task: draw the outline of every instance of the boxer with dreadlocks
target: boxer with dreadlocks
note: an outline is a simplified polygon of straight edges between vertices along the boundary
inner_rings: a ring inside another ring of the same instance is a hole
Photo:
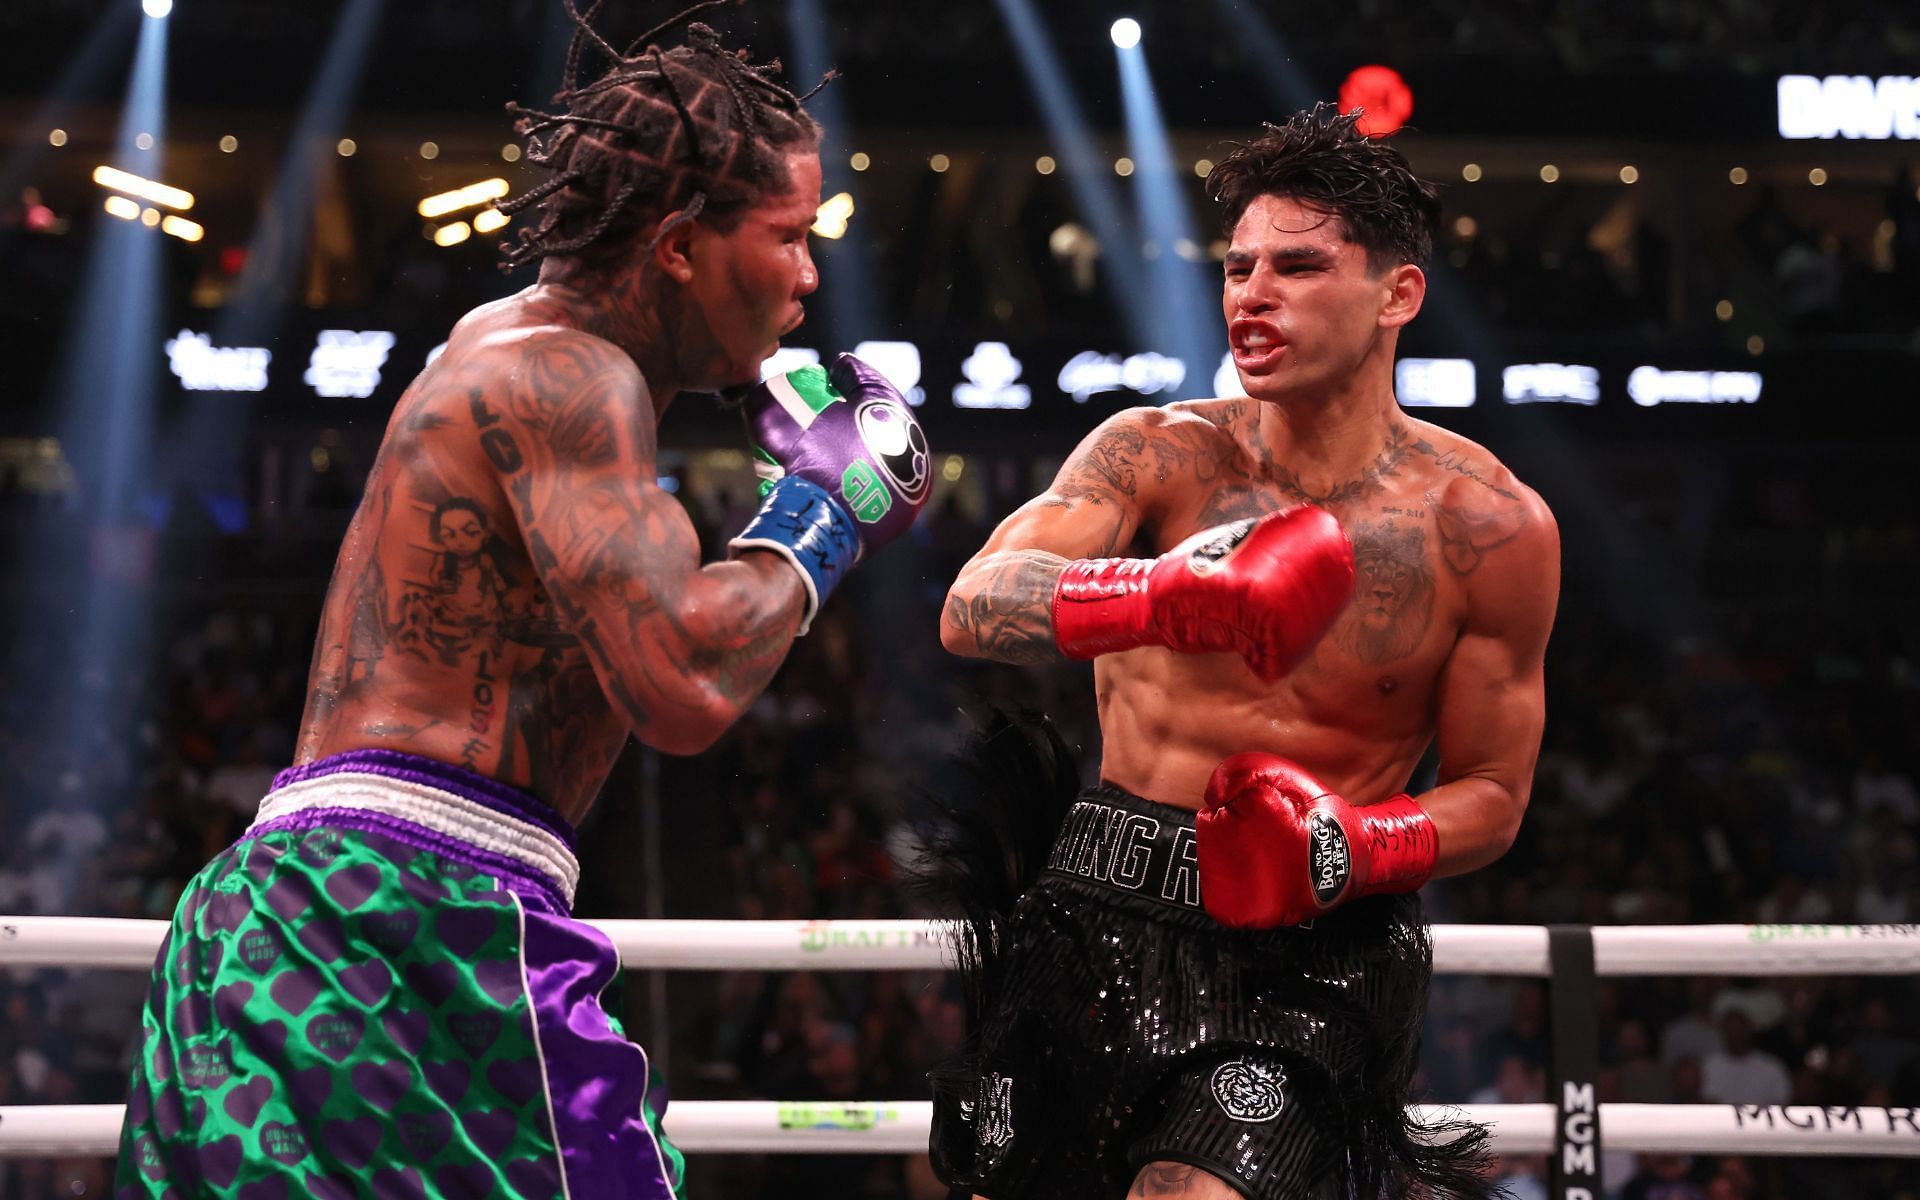
[[[618,52],[568,0],[577,27],[555,111],[517,110],[530,158],[551,177],[501,209],[530,219],[506,262],[540,264],[532,286],[470,312],[399,401],[341,552],[323,612],[295,763],[276,780],[251,828],[186,888],[152,975],[119,1156],[118,1196],[664,1198],[680,1192],[684,1164],[660,1134],[661,1087],[598,1001],[619,966],[610,940],[569,915],[577,876],[573,829],[592,804],[629,732],[669,754],[703,751],[756,699],[840,576],[911,522],[927,496],[926,445],[897,391],[856,359],[759,384],[744,397],[767,485],[762,506],[723,562],[703,564],[690,518],[655,480],[657,421],[677,394],[749,387],[817,284],[806,240],[819,202],[818,129],[799,97],[691,18],[698,5]],[[663,49],[656,40],[684,24],[684,44]]]

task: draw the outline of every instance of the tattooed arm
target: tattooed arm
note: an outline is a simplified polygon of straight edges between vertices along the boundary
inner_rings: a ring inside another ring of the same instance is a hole
[[[1439,679],[1437,737],[1440,755],[1439,786],[1417,798],[1435,822],[1439,851],[1435,877],[1469,872],[1498,859],[1511,845],[1527,805],[1544,722],[1543,660],[1559,593],[1560,545],[1554,518],[1536,494],[1520,487],[1515,507],[1502,507],[1499,537],[1469,556],[1449,553],[1449,567],[1467,577],[1468,610],[1464,627]]]
[[[949,593],[941,623],[942,642],[951,653],[1021,664],[1063,660],[1052,635],[1051,598],[1063,568],[1073,559],[1111,556],[1130,544],[1141,523],[1143,505],[1170,468],[1169,456],[1190,453],[1161,439],[1166,413],[1141,407],[1116,414],[1093,431],[1068,458],[1049,489],[1008,516],[958,576]]]
[[[655,484],[656,421],[644,380],[628,356],[598,338],[568,333],[528,339],[519,376],[531,381],[532,395],[516,392],[500,413],[476,390],[469,399],[483,447],[499,473],[535,569],[566,626],[579,639],[610,702],[641,740],[671,754],[703,751],[754,701],[782,662],[799,628],[803,595],[797,573],[770,553],[748,553],[738,560],[700,566],[698,537],[683,507]]]

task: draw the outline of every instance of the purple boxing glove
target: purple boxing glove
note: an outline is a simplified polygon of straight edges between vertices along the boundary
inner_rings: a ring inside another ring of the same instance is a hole
[[[812,365],[772,377],[750,390],[742,401],[765,494],[782,477],[800,477],[824,489],[854,521],[863,557],[910,527],[931,493],[931,459],[925,435],[899,391],[872,366],[850,354],[839,354],[830,369]]]

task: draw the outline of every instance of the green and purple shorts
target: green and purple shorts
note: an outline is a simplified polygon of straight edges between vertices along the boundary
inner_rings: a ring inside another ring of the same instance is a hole
[[[619,966],[609,938],[569,916],[578,871],[570,826],[534,796],[434,760],[363,749],[282,772],[247,834],[203,869],[185,891],[153,967],[122,1135],[115,1198],[258,1200],[500,1197],[518,1200],[664,1200],[681,1195],[684,1161],[659,1132],[665,1102],[644,1053],[599,1005]]]

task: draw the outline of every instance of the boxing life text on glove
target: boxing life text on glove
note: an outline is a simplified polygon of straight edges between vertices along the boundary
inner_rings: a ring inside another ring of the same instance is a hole
[[[1404,793],[1379,804],[1357,808],[1333,793],[1297,764],[1275,755],[1251,751],[1226,758],[1211,775],[1195,825],[1202,902],[1210,915],[1224,926],[1260,928],[1299,924],[1359,895],[1417,890],[1430,876],[1437,858],[1437,837],[1431,816]]]
[[[812,365],[769,378],[748,391],[742,401],[764,497],[762,509],[728,547],[733,553],[762,548],[782,555],[799,571],[808,596],[800,632],[804,634],[832,588],[855,562],[910,527],[931,492],[931,460],[925,436],[898,390],[869,364],[843,353],[830,370]]]
[[[1052,604],[1054,638],[1063,655],[1083,659],[1148,645],[1163,646],[1181,653],[1236,651],[1256,674],[1271,683],[1288,673],[1326,631],[1352,596],[1355,574],[1352,547],[1337,520],[1323,509],[1301,506],[1204,530],[1156,559],[1088,559],[1070,563],[1059,578]]]

